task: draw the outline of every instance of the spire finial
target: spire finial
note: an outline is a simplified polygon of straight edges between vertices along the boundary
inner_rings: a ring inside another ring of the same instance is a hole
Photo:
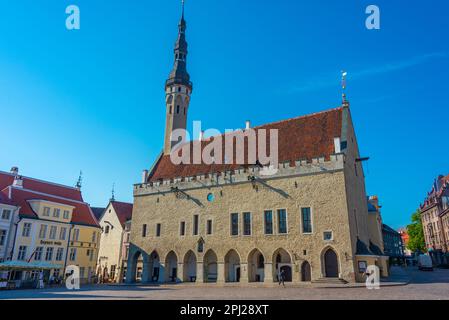
[[[341,72],[342,78],[342,84],[341,82],[342,88],[342,99],[343,105],[347,105],[348,103],[347,99],[346,98],[346,93],[347,81],[346,83],[347,73],[348,75],[347,71],[342,70]]]
[[[115,183],[113,183],[112,188],[112,193],[110,201],[111,199],[111,203],[113,201],[115,201]]]
[[[79,176],[79,177],[75,186],[77,189],[81,189],[82,185],[82,171],[80,171]]]
[[[182,19],[184,19],[184,14],[185,0],[181,0],[182,4]]]

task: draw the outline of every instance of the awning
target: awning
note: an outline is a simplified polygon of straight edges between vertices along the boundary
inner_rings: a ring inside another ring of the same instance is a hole
[[[35,261],[31,262],[21,261],[5,261],[7,262],[0,263],[0,270],[42,270],[57,269],[61,269],[62,265],[55,264],[44,262]]]

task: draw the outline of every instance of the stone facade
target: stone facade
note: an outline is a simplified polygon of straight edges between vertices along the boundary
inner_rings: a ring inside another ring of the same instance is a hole
[[[342,107],[327,111],[270,124],[261,127],[279,130],[279,163],[277,173],[269,176],[261,175],[261,165],[247,163],[243,165],[174,165],[170,160],[171,145],[165,136],[164,151],[149,171],[144,171],[143,182],[134,186],[134,206],[126,281],[130,283],[139,278],[143,282],[257,282],[274,282],[281,273],[285,280],[294,282],[331,280],[352,282],[364,280],[366,270],[362,266],[376,262],[380,258],[369,250],[368,211],[363,170],[348,103],[345,99]],[[175,51],[175,67],[166,83],[167,103],[166,133],[173,131],[173,103],[177,95],[190,94],[191,84],[186,69],[185,21],[183,15]],[[190,98],[183,100],[188,104],[180,106],[183,127]],[[139,260],[143,265],[142,273],[137,276]],[[200,149],[207,143],[200,138]],[[170,100],[173,91],[175,96]]]
[[[434,182],[432,189],[428,194],[424,202],[420,207],[421,217],[426,245],[431,256],[436,265],[443,264],[449,264],[449,190],[449,175],[445,176],[440,175]]]

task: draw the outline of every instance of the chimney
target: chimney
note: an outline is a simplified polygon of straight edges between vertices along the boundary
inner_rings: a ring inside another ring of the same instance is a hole
[[[10,171],[10,173],[14,175],[15,176],[17,176],[19,172],[19,168],[17,167],[12,167]]]
[[[245,130],[251,129],[250,128],[250,120],[247,120],[245,123]]]
[[[334,146],[335,154],[337,154],[341,153],[341,142],[340,137],[335,137],[334,140]]]
[[[16,175],[14,179],[13,186],[19,188],[23,188],[23,180],[22,176]]]
[[[149,171],[148,173],[148,170],[143,170],[142,175],[142,183],[147,183],[148,175]]]

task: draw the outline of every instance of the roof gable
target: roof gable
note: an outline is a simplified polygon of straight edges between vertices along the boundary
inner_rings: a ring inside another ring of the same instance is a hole
[[[126,221],[130,220],[132,217],[133,204],[115,201],[111,201],[111,204],[114,209],[119,220],[124,229]]]

